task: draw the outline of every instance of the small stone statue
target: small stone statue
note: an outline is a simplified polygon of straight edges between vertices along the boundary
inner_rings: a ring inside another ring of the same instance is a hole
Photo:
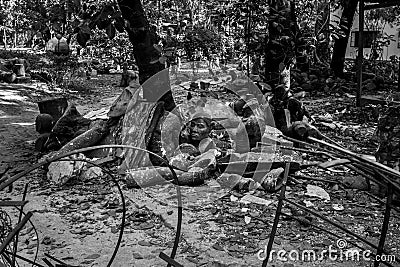
[[[199,154],[203,153],[212,148],[215,148],[215,145],[210,137],[210,135],[212,128],[211,123],[212,121],[207,114],[203,113],[198,113],[193,115],[192,119],[185,127],[180,134],[180,138],[179,142],[181,147],[184,147],[186,143],[193,146],[198,150],[193,154]]]

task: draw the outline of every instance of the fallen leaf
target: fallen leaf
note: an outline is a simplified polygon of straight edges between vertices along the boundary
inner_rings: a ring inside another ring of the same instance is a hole
[[[87,256],[86,255],[85,259],[95,259],[100,257],[102,255],[98,254],[92,254]]]
[[[143,256],[140,254],[136,252],[132,252],[134,253],[132,255],[134,259],[143,259]]]
[[[45,236],[42,241],[41,243],[45,245],[49,245],[53,242],[56,241],[52,238],[47,236]]]
[[[148,241],[142,240],[137,243],[141,246],[151,246],[151,245]]]
[[[224,251],[223,247],[216,243],[216,245],[215,243],[212,247],[216,250],[220,251]]]

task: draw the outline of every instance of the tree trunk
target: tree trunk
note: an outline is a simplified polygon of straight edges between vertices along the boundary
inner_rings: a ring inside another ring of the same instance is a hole
[[[297,23],[297,19],[295,11],[295,3],[293,0],[291,3],[291,21],[293,30],[293,34],[295,37],[295,48],[296,64],[296,68],[300,70],[302,72],[306,72],[306,74],[309,70],[309,55],[307,55],[306,50],[306,43],[304,38],[302,35],[301,31],[300,31]]]
[[[3,29],[3,37],[4,47],[6,51],[8,47],[7,46],[7,33],[5,27]]]
[[[139,69],[139,82],[143,87],[143,97],[149,101],[164,101],[166,110],[172,110],[175,106],[175,105],[170,88],[169,77],[169,71],[164,71],[155,78],[149,80],[149,78],[163,70],[166,66],[158,61],[154,63],[162,54],[153,46],[158,43],[158,37],[150,25],[145,14],[140,0],[117,0],[123,17],[126,22],[126,29],[130,40],[133,46],[133,52],[136,63]]]
[[[14,27],[13,42],[13,48],[16,48],[17,46],[17,37],[18,31],[17,26],[17,22],[18,16],[17,18],[14,22]]]
[[[316,36],[318,40],[316,47],[316,51],[317,61],[318,59],[322,62],[325,63],[329,61],[329,31],[330,9],[330,5],[329,1],[325,0],[322,1],[318,3],[317,4],[317,13],[321,15],[320,19],[317,20],[315,30]],[[322,43],[320,38],[323,36],[324,40]]]
[[[291,14],[290,1],[286,0],[269,0],[270,16],[276,18],[269,21],[269,36],[268,41],[265,47],[265,59],[266,81],[268,83],[274,88],[281,82],[281,73],[284,67],[288,67],[294,56],[294,30],[295,25],[292,25],[293,15]]]
[[[339,26],[341,31],[342,31],[342,35],[336,40],[334,45],[332,59],[331,64],[331,68],[337,77],[343,77],[344,75],[343,71],[344,69],[345,56],[347,47],[347,45],[351,30],[356,9],[357,8],[358,0],[346,0],[343,8],[343,12],[341,18]]]

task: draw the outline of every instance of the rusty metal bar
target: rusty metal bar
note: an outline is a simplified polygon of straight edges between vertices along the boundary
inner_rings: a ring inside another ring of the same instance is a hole
[[[105,173],[110,177],[115,184],[121,197],[122,207],[122,217],[120,226],[120,230],[117,242],[112,255],[106,267],[110,267],[115,258],[121,243],[126,219],[126,205],[125,198],[122,191],[121,187],[119,185],[117,180],[109,170],[97,164],[86,159],[62,159],[62,158],[58,160],[61,161],[82,161],[94,166],[101,168],[103,171]]]
[[[309,140],[320,144],[331,148],[341,152],[352,158],[356,159],[358,161],[362,164],[368,164],[370,168],[371,167],[375,168],[381,171],[386,173],[400,178],[400,172],[380,163],[366,159],[355,153],[349,150],[338,147],[332,144],[330,144],[326,142],[312,137],[308,137]],[[394,188],[400,192],[400,188],[399,185],[386,177],[381,177],[387,182],[391,184]]]
[[[378,184],[378,185],[382,186],[386,186],[387,185],[375,177],[370,175],[363,171],[366,169],[362,170],[358,169],[360,168],[357,164],[353,164],[357,166],[358,167],[356,167],[352,165],[346,165],[350,170],[354,171],[359,174],[363,176],[366,180],[371,180]]]
[[[293,138],[282,135],[279,137],[281,137],[289,141],[300,144],[316,149],[319,151],[323,152],[323,154],[330,158],[334,159],[336,157],[334,156],[339,156],[338,153],[333,152],[322,148],[316,145],[303,141]]]
[[[23,227],[29,220],[32,216],[33,214],[32,212],[28,212],[24,218],[22,219],[20,223],[16,225],[16,227],[12,230],[4,241],[0,246],[0,254],[2,254],[14,237],[15,236],[16,236]]]
[[[269,240],[267,246],[266,257],[262,263],[262,267],[266,267],[268,263],[273,244],[274,240],[277,230],[283,203],[285,199],[286,185],[290,168],[290,163],[286,163],[285,169],[282,186],[280,194],[277,208],[275,216],[274,221],[269,238]]]
[[[62,261],[47,253],[44,253],[45,256],[53,260],[58,263],[60,263],[55,265],[57,266],[62,266],[75,267],[73,266],[68,264]]]
[[[307,149],[299,148],[295,147],[281,146],[280,145],[280,149],[291,150],[306,153],[314,154],[318,155],[322,155],[326,156],[330,158],[332,158],[332,156],[327,154],[326,152],[320,151],[315,151]],[[259,143],[262,145],[264,145],[264,143]]]
[[[165,159],[155,153],[142,148],[126,145],[99,145],[97,146],[87,147],[68,152],[64,154],[56,156],[43,162],[38,163],[15,175],[8,179],[4,183],[0,184],[0,191],[23,177],[27,174],[36,169],[50,163],[70,156],[76,154],[94,150],[97,149],[111,148],[115,148],[132,149],[145,152],[154,156],[162,160],[167,166],[170,170],[173,176],[176,187],[178,203],[178,216],[177,229],[174,243],[173,248],[171,254],[171,258],[175,257],[179,242],[181,232],[182,218],[182,210],[183,212],[182,202],[181,189],[180,191],[179,181],[173,167],[169,164],[168,160]],[[107,266],[111,266],[111,264],[115,257],[118,250],[119,245],[122,239],[123,227],[121,227],[120,235],[117,242],[117,245],[111,258]],[[113,179],[121,195],[122,199],[123,199],[123,195],[122,191],[116,179]],[[123,211],[124,209],[123,221],[124,223],[125,215],[125,204],[124,199],[123,201]],[[87,162],[95,166],[101,167],[92,162],[88,161]],[[105,172],[113,178],[113,175],[108,171]],[[74,159],[68,159],[70,161]]]
[[[35,266],[42,267],[47,267],[36,262],[24,257],[17,254],[16,253],[16,258],[20,259]],[[5,250],[3,255],[12,255],[12,253],[7,251],[6,252]]]
[[[367,192],[365,192],[366,194],[381,204],[386,205],[387,198],[386,201],[383,200],[379,198],[371,193]],[[391,209],[399,213],[400,213],[400,209],[394,206],[392,206]],[[395,214],[392,215],[395,216],[399,217],[399,215]]]
[[[378,249],[378,246],[375,245],[364,238],[358,235],[347,229],[339,224],[336,223],[322,215],[307,208],[288,199],[285,200],[285,201],[301,209],[306,211],[315,216],[327,222],[343,231],[348,234],[358,239],[371,247],[375,249]],[[389,254],[387,252],[383,251],[384,252],[387,254]]]
[[[393,189],[390,185],[388,188],[388,194],[386,203],[386,207],[384,217],[384,221],[383,221],[381,233],[377,251],[377,256],[381,256],[383,254],[384,246],[389,226],[390,216],[391,207],[393,196]],[[380,262],[375,259],[374,266],[374,267],[378,267],[380,263]]]
[[[24,200],[22,201],[0,201],[0,207],[22,207],[29,202]]]
[[[18,243],[19,235],[16,235],[15,240],[13,253],[12,260],[12,266],[15,266],[15,261],[16,257],[15,256],[17,253]],[[29,184],[28,183],[26,184],[25,185],[22,200],[24,203],[25,201]],[[23,207],[25,206],[21,206],[18,219],[18,224],[20,223],[23,215]]]
[[[159,257],[168,263],[169,267],[171,265],[175,267],[185,267],[179,263],[175,260],[169,257],[169,256],[162,252],[160,252]]]
[[[176,255],[177,250],[181,233],[182,224],[183,210],[181,197],[178,197],[178,220],[177,224],[176,237],[174,241],[174,245],[170,256],[172,260],[173,260]],[[170,267],[171,266],[169,262],[167,266],[168,267]],[[177,188],[179,188],[179,184],[176,184]],[[181,194],[179,190],[179,195]]]
[[[42,262],[44,262],[50,267],[54,267],[54,265],[46,258],[41,259],[44,261]]]

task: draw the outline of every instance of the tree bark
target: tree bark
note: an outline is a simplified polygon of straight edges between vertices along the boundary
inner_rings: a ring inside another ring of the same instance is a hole
[[[160,58],[161,53],[153,46],[158,43],[158,37],[154,30],[151,27],[147,19],[140,0],[117,0],[124,19],[126,23],[125,27],[127,31],[130,40],[133,46],[133,52],[135,60],[139,70],[139,82],[143,87],[143,97],[149,101],[164,101],[166,110],[172,110],[175,106],[175,105],[170,88],[168,70],[158,74],[157,78],[148,80],[149,78],[165,69],[165,65],[156,60]]]
[[[3,37],[4,47],[6,51],[8,49],[7,44],[7,34],[5,26],[3,29]]]
[[[294,33],[295,25],[292,24],[293,18],[290,6],[290,1],[286,0],[269,0],[270,16],[274,18],[269,21],[269,36],[268,41],[265,47],[265,60],[266,82],[271,85],[273,89],[281,82],[281,73],[283,69],[282,67],[288,67],[294,56],[294,40],[295,38]]]
[[[295,46],[296,68],[300,70],[302,72],[306,72],[306,74],[309,70],[309,56],[305,53],[306,45],[305,39],[304,39],[297,23],[297,19],[295,11],[296,7],[295,5],[295,1],[291,1],[290,5],[291,11],[291,20],[292,30],[295,40]]]
[[[341,18],[339,26],[344,36],[341,36],[335,41],[331,63],[331,68],[337,77],[343,77],[344,75],[343,71],[344,69],[345,56],[347,47],[347,45],[350,34],[355,12],[358,4],[358,0],[346,0],[343,8],[343,12]]]
[[[317,20],[315,29],[315,33],[318,40],[316,47],[316,54],[317,60],[321,60],[322,63],[326,63],[329,62],[329,31],[330,9],[330,4],[328,0],[324,0],[317,3],[317,9],[318,14],[321,14],[321,18]],[[324,42],[320,42],[320,35],[324,35]]]

